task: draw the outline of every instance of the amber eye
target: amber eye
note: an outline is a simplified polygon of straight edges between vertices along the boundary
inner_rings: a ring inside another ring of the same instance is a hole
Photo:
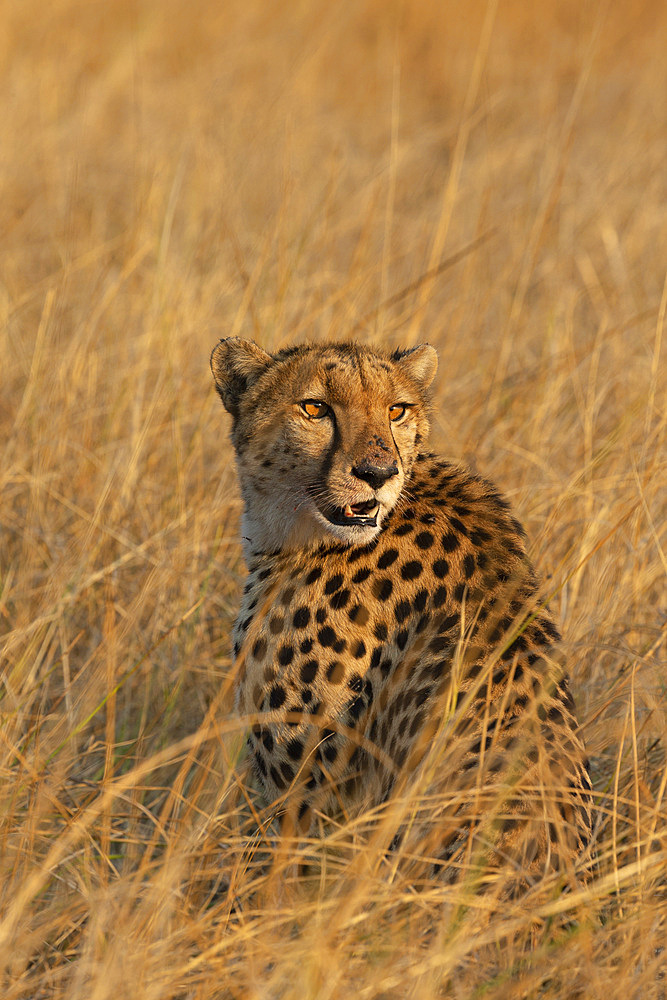
[[[327,404],[321,401],[313,400],[305,400],[300,404],[303,411],[310,419],[320,419],[326,416],[330,413],[330,409]]]
[[[408,408],[407,404],[395,404],[389,407],[389,418],[391,422],[398,422],[406,415]]]

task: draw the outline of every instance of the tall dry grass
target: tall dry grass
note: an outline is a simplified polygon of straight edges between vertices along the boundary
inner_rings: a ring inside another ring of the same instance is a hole
[[[665,312],[667,300],[667,12],[660,1],[457,4],[448,0],[274,3],[265,2],[9,0],[0,13],[3,136],[0,157],[0,314],[2,322],[0,608],[3,637],[0,865],[0,993],[5,1000],[154,998],[533,997],[664,997],[667,822],[665,622],[666,520]],[[482,900],[436,886],[418,895],[387,870],[366,821],[334,829],[317,845],[309,877],[293,883],[245,781],[239,759],[244,737],[229,707],[229,632],[243,577],[237,534],[239,508],[225,418],[212,390],[207,357],[218,336],[245,334],[271,349],[302,338],[356,337],[394,346],[428,339],[441,352],[433,435],[438,450],[471,463],[508,493],[528,529],[538,569],[551,578],[596,783],[598,871],[579,894],[553,891],[484,921]]]

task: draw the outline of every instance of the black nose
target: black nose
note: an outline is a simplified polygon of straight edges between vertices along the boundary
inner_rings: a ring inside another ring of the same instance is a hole
[[[354,476],[366,482],[374,489],[378,489],[390,478],[398,474],[398,469],[396,459],[391,465],[377,465],[370,463],[367,459],[363,459],[360,463],[352,467],[351,471]]]

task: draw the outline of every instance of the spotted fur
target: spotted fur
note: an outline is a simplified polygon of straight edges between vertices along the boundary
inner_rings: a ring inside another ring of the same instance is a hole
[[[426,452],[428,388],[436,369],[436,354],[428,345],[394,355],[356,344],[303,345],[268,355],[254,344],[233,338],[219,342],[211,357],[215,384],[233,420],[232,433],[245,509],[243,530],[248,576],[233,639],[238,668],[237,709],[250,723],[249,749],[265,798],[308,832],[316,815],[349,814],[396,799],[407,784],[448,794],[423,820],[430,832],[421,845],[450,878],[477,852],[491,868],[512,860],[521,885],[554,868],[569,868],[585,851],[590,832],[589,779],[573,705],[558,654],[559,633],[543,601],[525,551],[523,529],[494,487],[465,469]],[[304,400],[324,404],[325,417],[312,420],[303,409]]]

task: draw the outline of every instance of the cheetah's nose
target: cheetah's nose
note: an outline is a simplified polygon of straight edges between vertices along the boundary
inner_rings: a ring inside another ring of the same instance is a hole
[[[398,469],[396,459],[390,465],[377,465],[373,464],[366,459],[364,459],[356,465],[352,467],[351,471],[354,476],[368,483],[372,488],[377,490],[390,478],[398,474]]]

